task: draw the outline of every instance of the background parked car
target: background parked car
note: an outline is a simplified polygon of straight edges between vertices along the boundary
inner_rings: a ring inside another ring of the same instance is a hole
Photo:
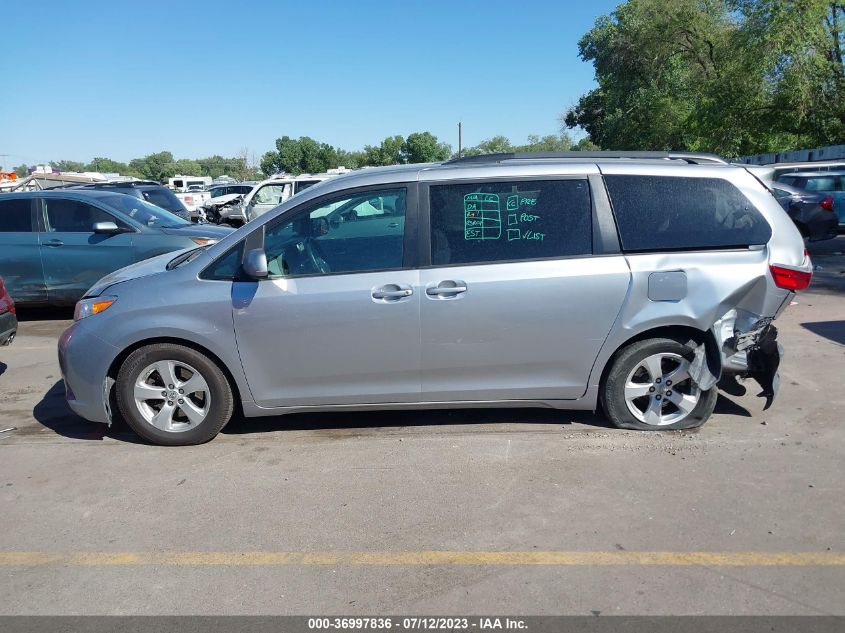
[[[845,171],[836,171],[818,172],[807,171],[803,172],[793,172],[777,176],[777,182],[789,185],[812,192],[829,194],[833,199],[834,207],[838,218],[839,230],[845,230]]]
[[[276,176],[261,182],[248,194],[244,198],[243,205],[243,221],[249,221],[264,214],[296,194],[318,183],[336,176],[336,174],[303,174],[296,176]]]
[[[106,274],[136,262],[167,252],[211,244],[231,232],[229,228],[194,225],[159,207],[138,198],[107,190],[62,189],[49,191],[4,194],[0,200],[0,273],[4,276],[8,292],[17,303],[70,304],[78,300],[90,286]]]
[[[126,181],[128,182],[104,183],[97,183],[75,186],[74,189],[93,189],[116,192],[132,196],[158,206],[183,219],[190,220],[191,215],[186,207],[170,189],[154,181]]]
[[[5,287],[3,278],[0,276],[0,346],[11,344],[16,334],[17,326],[16,310],[14,302],[8,293]]]
[[[770,185],[775,197],[796,225],[803,236],[812,241],[816,241],[835,238],[837,234],[838,220],[834,208],[834,200],[830,194],[810,192],[778,182]]]
[[[236,194],[243,195],[250,193],[257,183],[250,181],[249,182],[215,185],[209,188],[209,192],[212,199]]]
[[[256,186],[256,182],[245,182],[243,183],[231,183],[212,186],[209,190],[211,197],[202,207],[208,221],[218,224],[240,224],[243,220],[230,219],[230,213],[239,216],[243,213],[239,206],[244,196],[248,195]]]

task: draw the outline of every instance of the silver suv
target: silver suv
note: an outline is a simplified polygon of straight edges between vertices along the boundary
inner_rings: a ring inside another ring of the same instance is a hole
[[[117,411],[140,436],[158,444],[181,445],[208,442],[228,422],[237,407],[248,417],[309,411],[530,406],[603,411],[616,426],[631,429],[685,429],[703,425],[715,408],[718,379],[730,375],[755,378],[769,402],[775,396],[781,351],[772,322],[810,281],[812,268],[798,231],[765,186],[745,169],[708,156],[667,153],[576,153],[484,156],[427,164],[362,170],[317,184],[211,246],[150,259],[105,277],[78,303],[74,323],[60,338],[59,355],[70,407],[86,419],[107,424]]]

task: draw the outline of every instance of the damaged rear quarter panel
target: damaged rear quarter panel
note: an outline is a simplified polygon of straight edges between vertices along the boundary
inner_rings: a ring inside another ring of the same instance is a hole
[[[705,333],[733,310],[758,317],[774,317],[791,294],[776,287],[768,274],[769,254],[766,248],[754,250],[717,251],[674,253],[636,254],[627,256],[631,272],[631,287],[627,299],[591,373],[590,385],[598,386],[604,368],[614,352],[630,340],[650,330],[674,326],[683,326]],[[682,271],[687,277],[686,296],[677,300],[655,301],[649,298],[649,279],[653,272]],[[724,341],[724,332],[729,328],[720,328],[714,335],[720,347]]]
[[[674,326],[684,326],[704,333],[711,331],[720,350],[722,363],[728,362],[728,352],[723,344],[736,331],[743,331],[760,318],[776,318],[788,304],[793,293],[776,287],[771,277],[768,266],[773,263],[797,267],[804,263],[804,245],[800,233],[772,195],[753,175],[743,168],[730,166],[679,166],[661,169],[660,175],[711,177],[725,178],[737,187],[770,224],[772,235],[766,246],[745,249],[625,254],[632,275],[629,293],[613,327],[597,358],[590,375],[590,392],[597,393],[604,370],[614,353],[628,341],[651,330]],[[651,273],[683,271],[686,276],[686,293],[678,300],[656,301],[649,298],[649,280]],[[626,174],[649,173],[641,167],[620,162],[601,167],[603,174]]]

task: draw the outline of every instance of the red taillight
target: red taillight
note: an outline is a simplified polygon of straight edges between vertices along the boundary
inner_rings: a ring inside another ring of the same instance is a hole
[[[185,196],[184,199],[184,203],[189,204],[193,204],[193,197],[191,196]]]
[[[799,270],[776,265],[770,265],[770,270],[775,284],[780,288],[796,292],[806,290],[810,284],[812,277],[812,271]]]
[[[821,208],[827,211],[832,212],[834,211],[834,201],[832,197],[828,195],[820,204]]]

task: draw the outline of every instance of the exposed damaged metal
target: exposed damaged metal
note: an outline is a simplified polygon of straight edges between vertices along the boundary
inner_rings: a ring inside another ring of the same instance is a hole
[[[722,354],[733,367],[742,367],[738,374],[742,378],[753,378],[763,389],[757,396],[766,398],[765,410],[770,407],[777,392],[778,382],[777,372],[783,352],[782,346],[776,341],[777,331],[772,317],[760,317],[744,311],[734,310],[720,321],[721,331],[725,332],[726,326],[733,329],[732,335],[724,339],[722,345]],[[741,325],[752,322],[746,329],[741,329]]]

